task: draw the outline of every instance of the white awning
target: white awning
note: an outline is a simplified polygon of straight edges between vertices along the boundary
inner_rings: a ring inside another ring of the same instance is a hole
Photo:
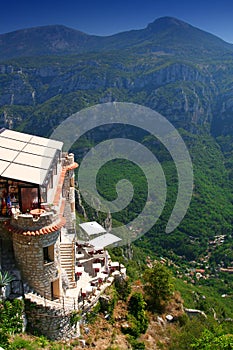
[[[16,179],[20,181],[26,181],[30,183],[42,185],[47,173],[47,170],[32,167],[20,164],[17,164],[11,163],[7,169],[3,172],[3,176],[7,178],[14,179]]]
[[[118,237],[110,233],[106,233],[91,240],[90,241],[89,243],[96,249],[95,247],[100,247],[98,246],[106,247],[110,245],[115,244],[121,241],[121,238]]]
[[[57,152],[62,150],[62,142],[31,135],[10,130],[4,129],[0,129],[0,176],[34,184],[42,185],[44,182],[49,171],[50,171]]]
[[[4,172],[6,168],[10,165],[10,162],[2,160],[0,160],[0,174]]]
[[[96,235],[102,233],[106,233],[106,230],[100,224],[95,221],[91,222],[87,222],[80,224],[79,225],[82,230],[89,236]]]

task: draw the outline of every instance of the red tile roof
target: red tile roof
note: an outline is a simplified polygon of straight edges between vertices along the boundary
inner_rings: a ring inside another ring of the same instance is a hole
[[[33,231],[28,230],[28,231],[15,227],[7,222],[5,222],[5,225],[10,233],[11,232],[21,235],[28,236],[36,236],[48,234],[59,230],[59,229],[65,225],[66,221],[66,220],[63,216],[58,222],[54,223],[53,224],[42,228],[38,230],[31,230]]]
[[[74,162],[72,164],[66,167],[66,170],[72,170],[78,167],[78,163]]]

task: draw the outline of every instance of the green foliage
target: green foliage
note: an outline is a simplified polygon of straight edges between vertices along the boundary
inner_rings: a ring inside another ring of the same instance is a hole
[[[25,341],[22,346],[22,343],[19,337],[16,340],[16,344],[9,342],[10,336],[22,332],[23,322],[22,318],[22,314],[24,307],[23,301],[15,298],[12,302],[7,300],[5,301],[0,301],[0,345],[6,349],[12,350],[17,349],[26,349],[31,350],[33,348],[25,346]],[[34,349],[36,350],[36,346]]]
[[[79,322],[81,317],[79,312],[75,310],[71,313],[70,322],[70,323],[72,326],[77,324],[77,322]]]
[[[8,272],[2,273],[2,271],[0,271],[0,288],[5,286],[9,284],[14,279],[13,276],[11,276]]]
[[[85,318],[87,323],[93,324],[95,322],[99,312],[100,312],[101,306],[99,302],[91,309],[91,311],[86,314]]]
[[[233,348],[233,335],[231,334],[222,334],[217,335],[210,331],[206,329],[205,329],[202,334],[200,338],[198,338],[192,345],[191,343],[191,348],[195,350],[232,350]]]
[[[144,343],[139,341],[132,336],[128,335],[127,339],[128,339],[129,342],[132,347],[133,350],[145,350],[145,345]]]
[[[129,314],[134,317],[135,321],[136,321],[134,326],[136,335],[140,334],[145,333],[148,327],[148,318],[146,314],[146,303],[144,299],[142,294],[138,292],[134,293],[133,293],[129,300],[128,307]]]
[[[227,318],[233,318],[233,306],[231,297],[227,297],[223,298],[221,289],[218,291],[219,286],[223,287],[225,285],[224,281],[214,278],[216,279],[212,279],[214,285],[211,285],[211,279],[209,285],[207,279],[206,284],[194,285],[190,283],[186,283],[180,279],[175,279],[174,282],[175,290],[178,290],[181,294],[182,298],[184,301],[184,306],[188,308],[192,308],[199,309],[205,312],[208,316],[213,316],[214,312],[215,312],[218,319],[222,322]],[[232,290],[230,286],[229,294]]]
[[[0,324],[0,346],[1,346],[7,349],[9,345],[9,334],[7,332],[6,328]]]
[[[122,300],[126,301],[131,291],[131,284],[129,280],[129,278],[117,278],[116,280],[115,278],[115,283],[114,283],[118,298]]]
[[[20,349],[27,350],[37,350],[39,345],[37,343],[30,340],[28,340],[24,339],[19,336],[17,336],[11,343],[8,349],[11,350],[16,350]]]
[[[152,268],[146,269],[143,276],[144,284],[145,299],[148,305],[151,310],[161,312],[166,304],[172,296],[173,292],[173,284],[171,272],[162,264],[156,261]]]
[[[200,350],[215,349],[213,350],[222,349],[232,350],[232,331],[231,326],[221,323],[209,315],[207,319],[200,316],[196,316],[191,318],[187,318],[183,320],[184,322],[180,323],[179,327],[171,329],[170,338],[169,350],[189,350],[191,349]],[[223,347],[220,346],[221,342]],[[212,346],[211,348],[210,343]]]
[[[138,341],[137,338],[141,335],[139,334],[145,333],[148,327],[149,322],[148,317],[145,310],[146,304],[142,294],[140,292],[136,292],[131,295],[131,296],[128,303],[128,313],[127,320],[129,324],[129,327],[122,327],[122,332],[128,335],[128,337],[127,338],[133,349],[145,349],[145,347],[144,343]]]
[[[21,333],[23,324],[22,318],[22,314],[24,306],[24,304],[22,300],[14,299],[12,302],[7,300],[8,301],[4,301],[0,302],[0,310],[1,308],[0,317],[0,323],[1,327],[6,331],[7,334]]]
[[[44,348],[49,345],[49,341],[46,337],[42,335],[42,336],[39,337],[37,341],[38,346],[41,346],[39,347]]]

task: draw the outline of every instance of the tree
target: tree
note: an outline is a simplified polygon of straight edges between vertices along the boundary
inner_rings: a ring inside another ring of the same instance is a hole
[[[148,318],[146,314],[146,309],[145,311],[146,304],[144,299],[142,293],[138,292],[132,294],[129,301],[128,308],[129,314],[130,314],[135,318],[137,327],[139,334],[144,333],[145,333],[148,327]]]
[[[123,333],[130,335],[128,339],[133,349],[143,349],[145,348],[143,344],[137,342],[137,338],[142,334],[146,333],[148,326],[149,321],[146,312],[145,307],[146,309],[146,304],[144,299],[142,293],[138,292],[134,292],[131,296],[129,300],[128,307],[128,313],[127,318],[128,324],[127,326],[122,328]]]
[[[202,334],[203,335],[192,344],[191,345],[192,349],[197,350],[232,350],[233,348],[233,335],[231,334],[227,334],[217,335],[206,329],[205,329]]]
[[[115,288],[117,292],[119,299],[126,301],[131,291],[131,285],[129,279],[130,278],[120,278],[122,277],[115,279]]]
[[[143,276],[145,299],[149,308],[156,311],[161,312],[171,297],[173,293],[172,275],[168,268],[158,262],[154,263],[152,268],[147,268]]]

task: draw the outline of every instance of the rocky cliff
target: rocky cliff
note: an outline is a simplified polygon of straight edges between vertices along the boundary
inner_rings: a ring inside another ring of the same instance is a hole
[[[88,106],[109,101],[124,101],[138,103],[149,107],[161,113],[176,125],[193,131],[203,127],[214,135],[233,133],[232,119],[233,99],[232,86],[233,82],[232,59],[233,46],[210,34],[202,31],[174,18],[165,17],[159,19],[148,25],[145,29],[121,33],[108,37],[95,37],[61,26],[39,27],[0,35],[0,61],[0,118],[2,125],[31,132],[36,129],[38,134],[47,135],[64,119],[73,113]],[[7,61],[4,57],[18,56]]]

